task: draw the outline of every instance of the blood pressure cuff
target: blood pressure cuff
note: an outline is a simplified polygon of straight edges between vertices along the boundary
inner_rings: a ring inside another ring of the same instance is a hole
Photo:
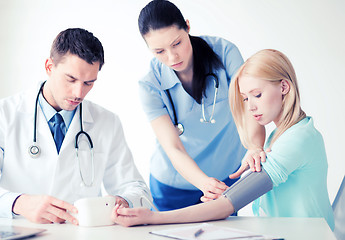
[[[251,172],[247,175],[241,178],[235,183],[225,191],[224,190],[223,194],[232,204],[234,208],[235,212],[236,212],[251,202],[269,191],[273,188],[273,184],[271,179],[263,168],[261,172]]]

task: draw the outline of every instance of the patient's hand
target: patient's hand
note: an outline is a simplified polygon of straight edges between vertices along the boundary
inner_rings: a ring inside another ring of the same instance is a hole
[[[243,172],[250,168],[252,172],[260,172],[261,170],[261,162],[265,162],[266,160],[266,152],[270,152],[272,150],[268,149],[265,151],[261,149],[257,149],[253,150],[248,150],[243,159],[242,158],[242,163],[240,168],[234,173],[228,177],[232,179],[240,177]]]
[[[128,208],[129,206],[128,202],[123,198],[119,196],[115,196],[116,200],[115,204],[118,204],[120,206],[124,206],[122,207]]]
[[[137,225],[148,224],[150,224],[152,220],[154,214],[155,213],[150,210],[146,208],[125,208],[116,204],[113,210],[112,216],[112,220],[113,222],[126,227]]]

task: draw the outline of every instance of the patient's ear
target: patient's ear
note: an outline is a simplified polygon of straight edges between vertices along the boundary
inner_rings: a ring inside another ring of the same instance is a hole
[[[283,95],[285,95],[289,92],[290,88],[290,84],[286,79],[282,79],[281,82],[281,91]]]

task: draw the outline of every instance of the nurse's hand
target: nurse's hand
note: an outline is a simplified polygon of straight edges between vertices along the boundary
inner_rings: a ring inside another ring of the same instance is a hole
[[[242,173],[249,169],[250,168],[252,172],[260,172],[261,170],[261,162],[265,162],[266,160],[266,152],[271,152],[270,151],[270,149],[267,149],[265,153],[265,151],[261,149],[257,149],[253,150],[248,150],[243,159],[242,158],[242,163],[240,168],[234,173],[229,176],[229,178],[234,179],[240,177]]]
[[[155,213],[148,209],[144,208],[125,208],[119,205],[115,205],[114,210],[113,208],[112,216],[111,218],[114,223],[127,227],[137,225],[147,224],[151,223]]]
[[[204,195],[199,199],[204,202],[205,202],[216,199],[221,196],[221,195],[228,187],[225,183],[215,178],[211,177],[207,177],[202,183],[202,185],[199,189],[203,192]]]
[[[66,211],[73,213],[77,213],[77,209],[72,205],[66,202],[47,195],[31,195],[23,194],[16,199],[13,206],[13,213],[20,215],[33,222],[38,223],[62,223],[66,221],[70,222],[78,226],[78,220]]]

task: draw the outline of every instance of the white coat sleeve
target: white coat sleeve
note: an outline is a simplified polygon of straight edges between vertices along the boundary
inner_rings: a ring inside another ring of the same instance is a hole
[[[0,218],[13,218],[14,214],[12,212],[12,207],[14,202],[20,194],[21,193],[17,193],[9,192],[9,191],[5,189],[0,187]],[[2,136],[0,136],[1,140],[0,145],[0,179],[1,181],[2,169],[3,171],[4,157],[4,149],[2,148],[3,144],[3,140]],[[0,135],[2,135],[1,132]]]
[[[126,142],[121,122],[115,114],[114,125],[113,133],[112,131],[110,138],[112,139],[106,168],[103,180],[104,186],[108,194],[121,196],[128,201],[130,207],[151,207],[147,204],[147,200],[152,205],[152,198],[150,191],[141,175],[137,169],[130,150]]]

